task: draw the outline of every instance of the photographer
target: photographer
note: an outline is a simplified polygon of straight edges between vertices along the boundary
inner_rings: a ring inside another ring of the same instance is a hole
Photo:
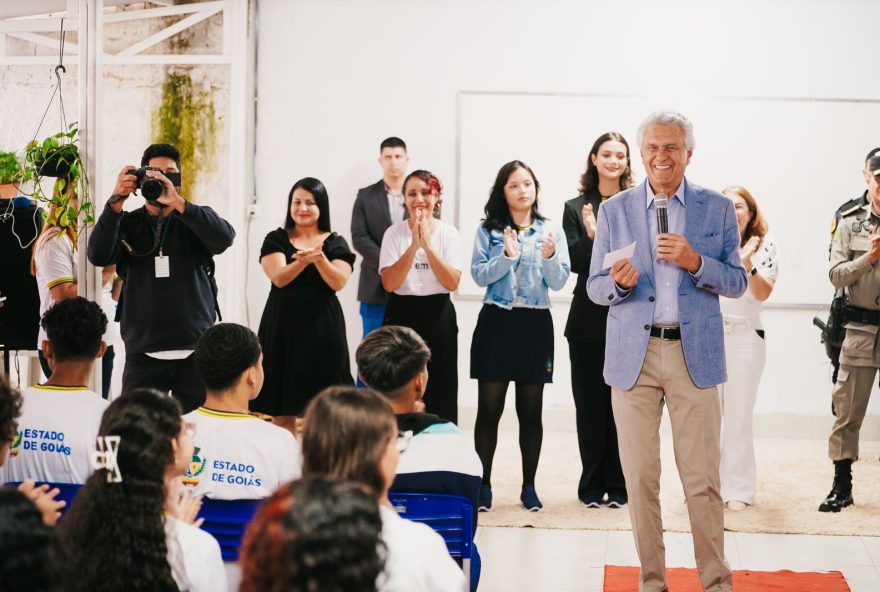
[[[168,144],[153,144],[145,150],[139,170],[127,165],[118,175],[115,188],[89,238],[87,259],[97,267],[117,263],[117,273],[124,281],[117,314],[126,351],[126,362],[123,377],[123,392],[140,387],[151,387],[170,392],[180,401],[185,413],[194,410],[205,402],[205,387],[196,374],[192,353],[199,338],[214,322],[218,312],[213,256],[222,253],[233,243],[235,230],[210,207],[196,205],[179,196],[180,177],[178,149]],[[143,206],[131,212],[123,212],[124,201],[137,189],[146,200]]]

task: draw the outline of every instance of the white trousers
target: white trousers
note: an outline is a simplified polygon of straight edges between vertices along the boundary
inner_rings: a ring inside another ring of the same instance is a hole
[[[759,384],[766,358],[766,344],[748,321],[725,321],[725,346],[728,381],[719,387],[722,406],[722,439],[720,473],[721,481],[721,496],[724,502],[735,500],[752,505],[754,501],[757,477],[753,438],[753,412]]]

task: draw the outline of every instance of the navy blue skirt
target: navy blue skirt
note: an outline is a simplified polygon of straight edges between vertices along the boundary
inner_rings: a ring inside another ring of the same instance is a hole
[[[484,304],[480,312],[471,345],[471,378],[486,381],[511,381],[536,384],[552,382],[554,363],[554,329],[550,309],[515,308],[508,310],[495,305]]]

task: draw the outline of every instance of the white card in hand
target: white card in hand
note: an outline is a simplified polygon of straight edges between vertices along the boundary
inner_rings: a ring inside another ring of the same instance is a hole
[[[170,277],[170,265],[168,256],[155,256],[155,278],[165,278]]]
[[[612,267],[617,262],[624,259],[631,259],[634,253],[636,243],[635,241],[630,244],[622,248],[607,253],[603,260],[603,270]]]

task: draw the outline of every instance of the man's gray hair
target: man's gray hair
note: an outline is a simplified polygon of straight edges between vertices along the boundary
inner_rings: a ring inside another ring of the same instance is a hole
[[[639,146],[641,146],[646,129],[653,125],[674,126],[678,127],[684,132],[685,138],[685,145],[688,150],[692,150],[695,146],[695,141],[693,128],[693,124],[687,117],[680,113],[672,110],[663,109],[655,111],[648,116],[640,125],[637,132],[637,139]]]

